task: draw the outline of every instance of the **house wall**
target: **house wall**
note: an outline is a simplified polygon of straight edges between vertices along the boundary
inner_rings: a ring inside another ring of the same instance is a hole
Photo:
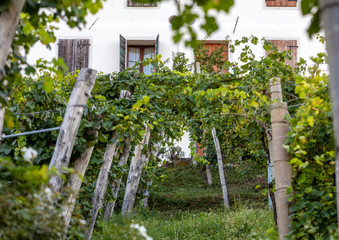
[[[115,71],[119,71],[119,36],[120,34],[128,40],[154,40],[159,33],[159,52],[164,59],[171,59],[172,52],[183,51],[193,62],[193,53],[192,49],[186,48],[183,43],[178,44],[174,44],[172,40],[172,35],[171,26],[168,20],[171,16],[176,14],[176,7],[173,0],[163,0],[156,8],[138,7],[127,7],[127,0],[109,0],[104,3],[104,8],[96,15],[87,17],[87,26],[82,30],[68,28],[65,24],[60,24],[56,34],[57,38],[89,38],[91,43],[89,62],[89,67],[96,69],[105,73],[109,73]],[[298,56],[307,59],[319,52],[324,50],[324,46],[315,40],[308,37],[306,30],[311,18],[302,16],[299,6],[295,8],[285,7],[265,7],[265,0],[236,0],[234,6],[229,14],[219,14],[218,18],[218,22],[220,29],[209,38],[211,40],[223,40],[227,35],[231,39],[239,39],[244,36],[256,36],[260,39],[264,37],[267,39],[294,39],[298,40]],[[57,56],[57,43],[51,45],[52,49],[48,50],[44,47],[40,45],[35,46],[28,57],[28,62],[33,63],[39,58],[44,58],[49,60]],[[258,58],[265,54],[260,44],[252,49]],[[237,61],[240,50],[228,56],[230,61]],[[197,20],[192,26],[197,30],[201,21]],[[188,137],[186,133],[184,140],[183,146],[188,145]],[[199,31],[198,37],[204,40],[205,34]],[[185,146],[184,151],[189,157],[189,148]],[[199,7],[195,7],[195,11],[201,11]],[[235,29],[236,20],[239,16],[238,22]],[[184,0],[180,2],[185,2],[190,0]],[[169,62],[169,66],[173,65]]]

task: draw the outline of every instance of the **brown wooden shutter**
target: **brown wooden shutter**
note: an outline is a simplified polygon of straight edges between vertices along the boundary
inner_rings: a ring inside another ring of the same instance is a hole
[[[279,0],[265,0],[266,2],[266,7],[276,7],[277,5],[277,1],[281,1]]]
[[[297,0],[285,0],[286,2],[286,6],[289,7],[296,7],[297,5]]]
[[[292,55],[292,59],[290,60],[286,60],[286,64],[290,65],[292,68],[296,68],[297,66],[297,55],[298,49],[297,40],[269,40],[269,42],[270,42],[277,47],[278,51],[291,51]],[[266,55],[270,54],[268,53],[270,52],[266,52]]]
[[[89,64],[89,52],[90,40],[88,39],[75,39],[73,45],[74,43],[75,49],[74,53],[75,69],[73,70],[81,70],[81,68],[88,68]]]
[[[266,6],[269,7],[296,7],[297,5],[297,0],[265,0],[266,2]]]
[[[69,72],[74,71],[74,56],[73,52],[74,52],[73,44],[73,40],[71,39],[59,39],[58,44],[58,56],[59,58],[63,58],[64,61],[68,67],[68,70]]]
[[[291,60],[287,60],[286,63],[290,65],[292,68],[296,68],[297,67],[297,63],[298,55],[297,57],[298,49],[297,40],[288,40],[284,42],[286,43],[285,47],[287,51],[291,51],[292,55],[292,59]]]
[[[68,67],[68,72],[73,72],[77,70],[81,70],[81,68],[87,68],[89,65],[89,49],[90,43],[89,39],[59,39],[58,44],[58,57],[63,58],[64,61]]]
[[[120,71],[123,71],[126,67],[126,40],[121,34],[120,37],[120,59],[119,57],[120,63]]]
[[[210,56],[212,52],[213,52],[219,49],[222,49],[222,53],[221,54],[222,58],[221,60],[225,62],[228,61],[228,43],[221,41],[219,42],[221,43],[205,43],[204,48],[205,49],[208,56]],[[213,66],[214,71],[217,72],[222,72],[227,73],[227,70],[222,70],[217,67],[218,66]]]

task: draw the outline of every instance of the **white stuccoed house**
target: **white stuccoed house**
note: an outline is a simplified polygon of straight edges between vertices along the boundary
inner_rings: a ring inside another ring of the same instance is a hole
[[[133,65],[135,61],[160,53],[163,59],[171,59],[173,52],[184,52],[191,62],[194,62],[193,50],[185,47],[183,43],[175,44],[172,39],[172,33],[170,21],[171,17],[177,14],[177,8],[174,0],[163,0],[159,3],[151,4],[139,4],[129,0],[106,0],[103,8],[97,15],[88,17],[86,26],[83,30],[71,29],[64,24],[60,24],[56,34],[57,39],[50,51],[41,45],[35,45],[28,57],[28,62],[34,64],[37,59],[42,58],[49,60],[62,56],[72,71],[84,67],[89,67],[105,73],[109,73],[122,70],[127,67]],[[220,14],[214,13],[217,17],[219,28],[206,42],[210,47],[217,46],[228,36],[231,40],[240,39],[244,36],[254,36],[271,40],[280,48],[286,50],[292,50],[294,57],[290,64],[294,64],[301,57],[307,60],[321,51],[325,51],[325,47],[315,39],[310,39],[306,31],[310,21],[310,17],[303,17],[300,10],[300,0],[235,0],[235,4],[229,14]],[[181,145],[187,157],[190,156],[188,134],[184,135]],[[265,56],[265,51],[259,43],[253,51],[257,57]],[[230,61],[237,61],[239,52],[232,53],[228,52],[227,56]],[[192,25],[197,31],[201,22],[197,20]],[[198,31],[199,39],[203,40],[205,36],[204,32]],[[194,6],[194,11],[198,12],[202,11],[199,6]],[[151,69],[144,67],[142,71],[149,73]],[[183,5],[190,0],[180,0]],[[171,61],[168,66],[172,66]]]

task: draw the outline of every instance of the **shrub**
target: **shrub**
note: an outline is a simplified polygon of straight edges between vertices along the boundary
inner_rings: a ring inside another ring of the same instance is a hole
[[[47,185],[50,173],[47,166],[34,166],[27,162],[21,161],[14,161],[8,158],[2,158],[0,161],[0,220],[1,224],[0,231],[0,239],[56,239],[62,236],[62,222],[53,206],[53,195],[50,189],[46,187],[41,191],[43,185]]]

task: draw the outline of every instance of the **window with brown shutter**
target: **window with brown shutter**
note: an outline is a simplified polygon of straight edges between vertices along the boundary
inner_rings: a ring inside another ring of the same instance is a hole
[[[278,51],[291,51],[292,57],[291,61],[287,59],[285,63],[289,65],[293,68],[296,68],[297,66],[297,55],[298,49],[297,40],[267,40],[277,47]],[[271,52],[266,52],[266,56],[267,55]]]
[[[266,7],[296,7],[297,5],[297,0],[265,0],[266,2]]]
[[[73,72],[82,68],[87,68],[89,65],[89,49],[90,43],[89,39],[59,39],[58,44],[58,57],[63,59],[67,66],[68,66],[68,70],[69,72]]]
[[[139,3],[132,0],[127,0],[127,7],[157,7],[157,3]]]
[[[203,45],[202,45],[200,50],[195,50],[195,60],[196,62],[200,62],[201,65],[205,65],[206,69],[205,70],[209,72],[222,72],[227,73],[227,70],[223,70],[222,68],[225,62],[228,61],[228,43],[224,41],[220,40],[207,40],[202,42]],[[211,58],[214,58],[214,61],[219,64],[211,66]],[[200,57],[199,53],[200,51],[201,55]]]

